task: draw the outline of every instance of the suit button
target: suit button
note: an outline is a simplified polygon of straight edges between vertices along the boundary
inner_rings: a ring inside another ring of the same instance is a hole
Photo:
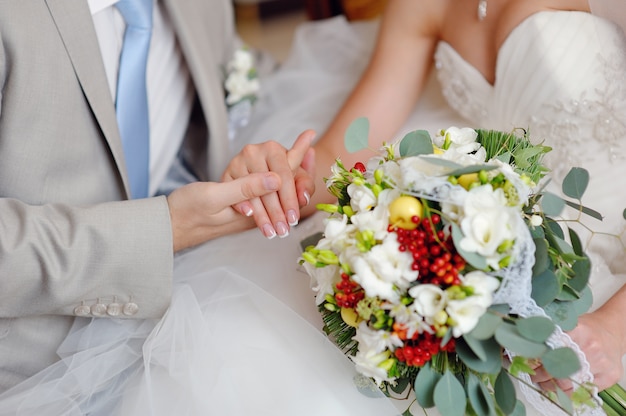
[[[124,305],[123,310],[123,314],[127,316],[131,316],[136,314],[138,312],[139,308],[137,304],[133,302],[129,302]]]
[[[114,317],[119,315],[122,311],[122,305],[118,303],[112,303],[108,305],[107,310],[107,314],[110,316]]]
[[[107,312],[107,307],[106,305],[101,303],[96,303],[98,304],[94,304],[91,308],[91,313],[93,316],[100,317],[104,316]]]
[[[78,306],[74,309],[74,314],[77,316],[86,316],[90,315],[91,311],[89,306],[83,304]]]

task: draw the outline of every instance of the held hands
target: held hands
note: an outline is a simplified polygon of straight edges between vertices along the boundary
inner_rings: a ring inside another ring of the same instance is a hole
[[[308,204],[315,188],[314,181],[314,151],[310,144],[316,135],[313,131],[307,130],[298,137],[292,148],[288,150],[276,142],[248,145],[232,160],[222,176],[222,181],[227,182],[243,178],[252,173],[274,172],[280,176],[281,186],[278,192],[268,193],[244,202],[234,204],[234,209],[248,217],[253,217],[257,226],[267,238],[286,237],[289,233],[290,227],[296,225],[300,219],[300,208]]]
[[[242,216],[230,206],[247,200],[278,191],[281,187],[281,179],[278,174],[270,172],[252,174],[226,183],[204,182],[197,182],[186,185],[172,192],[167,199],[169,207],[173,237],[173,247],[175,252],[204,242],[217,237],[251,228],[255,225],[250,218]]]

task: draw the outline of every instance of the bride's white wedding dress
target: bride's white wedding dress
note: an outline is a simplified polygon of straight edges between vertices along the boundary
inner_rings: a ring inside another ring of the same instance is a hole
[[[322,214],[317,214],[296,227],[288,238],[268,241],[256,230],[212,241],[176,257],[173,303],[161,321],[79,320],[60,351],[63,361],[0,396],[0,415],[303,415],[392,415],[401,413],[410,403],[388,401],[367,386],[356,389],[354,365],[320,332],[322,325],[306,275],[298,268],[299,241],[322,229]],[[555,148],[551,162],[558,176],[565,167],[580,163],[591,172],[592,182],[584,202],[606,215],[606,221],[590,223],[593,229],[615,234],[623,232],[626,195],[620,185],[626,174],[626,150],[622,142],[626,134],[626,40],[613,24],[585,13],[543,12],[530,16],[511,33],[499,52],[496,83],[491,85],[445,42],[438,45],[435,70],[417,109],[402,131],[420,128],[433,132],[452,125],[505,129],[523,127]],[[234,149],[245,142],[275,139],[288,146],[302,129],[312,127],[322,132],[349,92],[367,62],[377,24],[349,24],[338,18],[307,25],[300,30],[292,55],[281,70],[264,81],[264,90],[251,123],[233,141]],[[594,236],[591,246],[594,251],[594,296],[598,305],[621,285],[626,266],[624,249],[612,237]]]

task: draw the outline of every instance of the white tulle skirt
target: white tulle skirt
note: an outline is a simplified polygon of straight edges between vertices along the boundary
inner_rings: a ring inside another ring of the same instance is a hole
[[[105,319],[79,320],[59,350],[62,361],[0,396],[0,415],[121,415],[219,415],[378,416],[402,414],[411,404],[411,400],[389,400],[356,375],[353,363],[325,337],[307,276],[296,263],[301,252],[300,241],[322,229],[322,213],[301,222],[287,238],[268,241],[256,230],[211,241],[176,257],[172,305],[162,320],[142,321]],[[292,54],[281,70],[263,80],[263,91],[251,122],[233,138],[232,147],[234,153],[244,144],[274,139],[289,147],[303,128],[313,128],[322,133],[353,87],[369,59],[377,27],[376,22],[349,24],[340,17],[323,22],[307,24],[297,34]],[[419,128],[434,131],[454,125],[471,126],[445,104],[435,79],[431,77],[418,107],[406,124],[405,131]],[[606,275],[595,295],[604,300],[620,285]],[[423,414],[413,405],[414,414]],[[529,415],[536,414],[532,409],[526,408]]]

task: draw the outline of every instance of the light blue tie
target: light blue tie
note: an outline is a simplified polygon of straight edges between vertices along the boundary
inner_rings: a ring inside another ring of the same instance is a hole
[[[149,153],[150,135],[146,79],[146,67],[152,29],[152,16],[153,0],[120,0],[116,6],[124,18],[127,26],[125,32],[118,77],[116,101],[116,113],[124,150],[132,198],[143,198],[148,196],[149,184]]]

